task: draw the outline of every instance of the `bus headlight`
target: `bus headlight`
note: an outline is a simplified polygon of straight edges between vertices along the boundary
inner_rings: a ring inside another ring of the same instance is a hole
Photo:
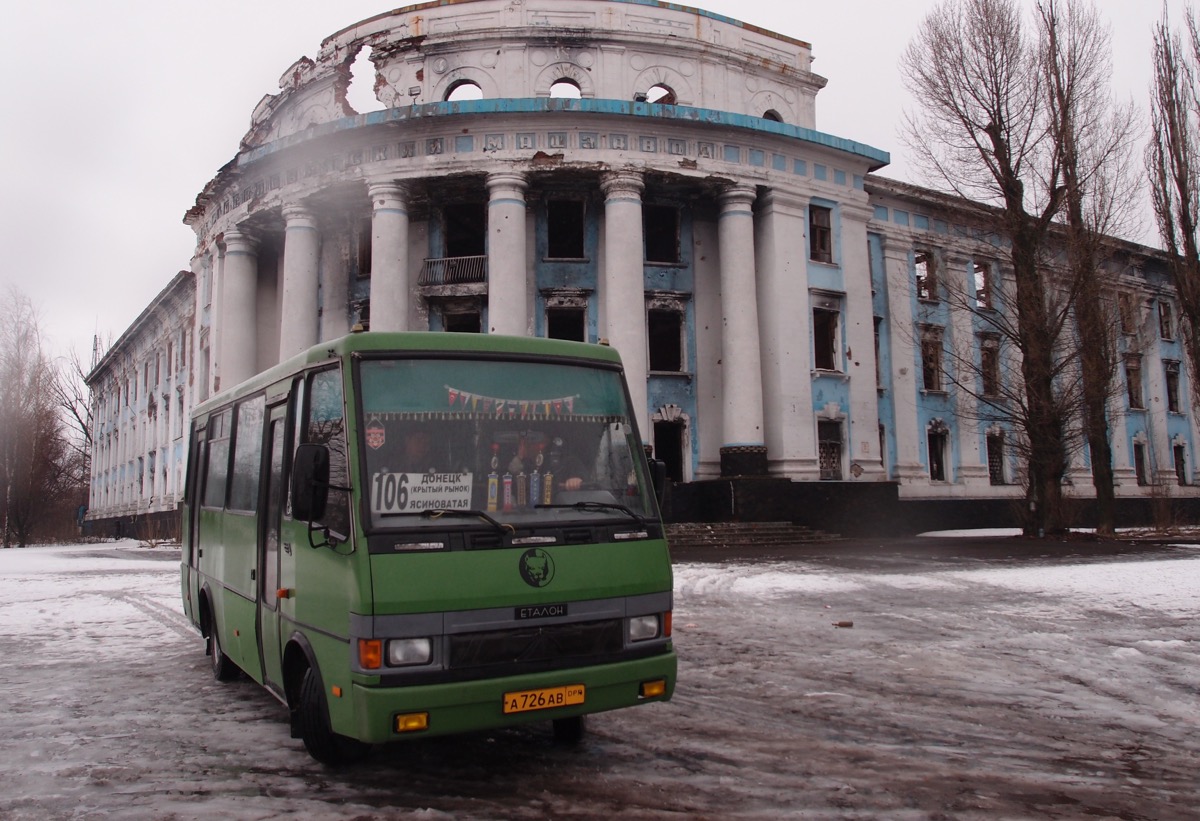
[[[657,614],[633,617],[629,619],[629,641],[636,642],[657,638],[659,634],[659,618]]]
[[[431,657],[431,642],[429,638],[390,639],[387,644],[387,665],[394,667],[427,664]]]

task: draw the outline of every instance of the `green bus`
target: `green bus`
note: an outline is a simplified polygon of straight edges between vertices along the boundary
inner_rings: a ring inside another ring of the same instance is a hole
[[[587,714],[671,698],[678,664],[671,639],[672,571],[656,497],[662,471],[643,451],[617,351],[603,345],[479,334],[358,332],[319,345],[199,405],[193,413],[183,517],[181,588],[185,614],[205,638],[215,678],[228,681],[243,673],[265,687],[289,708],[292,732],[318,761],[334,764],[359,758],[373,745],[409,738],[504,727],[537,720],[552,720],[556,740],[578,741]]]

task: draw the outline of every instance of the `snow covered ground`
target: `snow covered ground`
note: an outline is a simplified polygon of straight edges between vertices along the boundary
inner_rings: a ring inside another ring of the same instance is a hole
[[[0,819],[533,818],[1196,818],[1200,812],[1200,627],[1196,622],[1200,551],[1156,550],[1117,559],[1040,559],[1025,566],[977,561],[955,568],[854,570],[808,560],[676,564],[675,638],[682,663],[674,701],[593,717],[589,739],[576,751],[553,746],[547,726],[390,746],[352,771],[330,771],[313,762],[289,735],[284,708],[248,680],[225,685],[212,682],[200,637],[183,620],[178,595],[178,550],[121,543],[0,550]]]

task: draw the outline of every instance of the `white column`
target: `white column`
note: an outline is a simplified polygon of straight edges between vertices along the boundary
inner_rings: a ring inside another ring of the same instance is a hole
[[[1161,343],[1148,345],[1147,351],[1142,360],[1142,368],[1147,390],[1145,401],[1148,430],[1151,452],[1151,464],[1147,466],[1151,476],[1151,481],[1173,487],[1177,481],[1174,468],[1173,443],[1169,434],[1164,365],[1161,356]],[[1157,335],[1157,323],[1151,323],[1151,329]],[[1182,406],[1184,394],[1180,391],[1180,402]]]
[[[286,360],[316,344],[318,340],[318,264],[320,248],[320,236],[314,214],[302,205],[290,204],[283,207],[283,216],[286,224],[283,263],[283,275],[279,354],[280,361]]]
[[[874,214],[864,195],[860,202],[843,202],[838,209],[840,259],[846,291],[846,302],[843,323],[850,400],[849,425],[846,434],[851,473],[849,477],[862,481],[876,481],[885,479],[878,427],[880,419],[875,349],[874,309],[866,224]]]
[[[922,385],[920,381],[920,333],[914,324],[912,299],[914,290],[912,281],[913,273],[910,263],[910,247],[896,238],[886,237],[884,253],[889,317],[889,342],[893,372],[890,376],[890,384],[893,392],[894,430],[889,433],[896,444],[897,455],[892,478],[904,483],[927,479],[928,475],[920,460],[920,448],[926,432],[918,427],[917,402]]]
[[[395,181],[371,183],[368,188],[373,208],[372,228],[370,302],[370,328],[374,331],[404,331],[408,329],[410,283],[408,259],[409,227],[406,189]]]
[[[761,207],[756,226],[757,297],[760,326],[765,435],[764,440],[770,454],[770,472],[793,479],[815,480],[820,476],[814,426],[806,422],[813,409],[811,365],[811,313],[803,238],[805,230],[805,202],[801,197],[773,190],[760,196]]]
[[[642,194],[644,187],[643,175],[638,172],[619,171],[605,174],[601,181],[605,202],[603,293],[606,333],[609,342],[621,355],[639,430],[644,437],[648,437],[648,356],[645,305]]]
[[[517,173],[497,173],[488,176],[487,183],[489,194],[488,227],[488,319],[489,333],[516,335],[529,335],[531,330],[527,296],[526,208],[525,195],[527,184],[524,176]]]
[[[224,233],[225,250],[224,254],[222,300],[222,370],[220,389],[226,390],[252,376],[257,370],[257,241],[247,234],[233,229]]]
[[[757,188],[747,185],[736,185],[720,194],[720,213],[718,227],[721,293],[723,318],[722,341],[723,416],[722,423],[722,474],[729,475],[766,472],[766,451],[763,424],[763,392],[755,275],[754,222],[752,207]]]
[[[979,361],[979,343],[973,325],[973,314],[965,307],[974,300],[974,272],[972,260],[958,253],[947,253],[944,260],[947,275],[950,279],[947,289],[950,294],[963,297],[951,297],[950,312],[950,349],[954,351],[952,367],[957,370],[956,379],[976,381],[979,377],[978,370],[965,364]],[[953,477],[956,483],[970,485],[989,485],[990,481],[979,418],[979,401],[975,396],[979,391],[978,387],[974,392],[956,391],[952,398],[956,415],[958,465]]]

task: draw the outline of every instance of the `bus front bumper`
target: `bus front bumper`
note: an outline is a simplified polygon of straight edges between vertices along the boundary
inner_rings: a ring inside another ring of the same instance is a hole
[[[361,742],[376,743],[483,730],[588,714],[653,702],[669,700],[674,690],[677,667],[677,655],[672,651],[647,658],[601,665],[498,678],[402,687],[375,687],[353,684],[349,695],[353,700],[356,736]],[[551,691],[582,684],[584,688],[582,703],[525,710],[505,713],[506,695],[536,691]],[[426,729],[404,732],[397,732],[397,717],[418,715],[427,714]],[[663,682],[660,695],[643,696],[644,685],[652,685]]]

